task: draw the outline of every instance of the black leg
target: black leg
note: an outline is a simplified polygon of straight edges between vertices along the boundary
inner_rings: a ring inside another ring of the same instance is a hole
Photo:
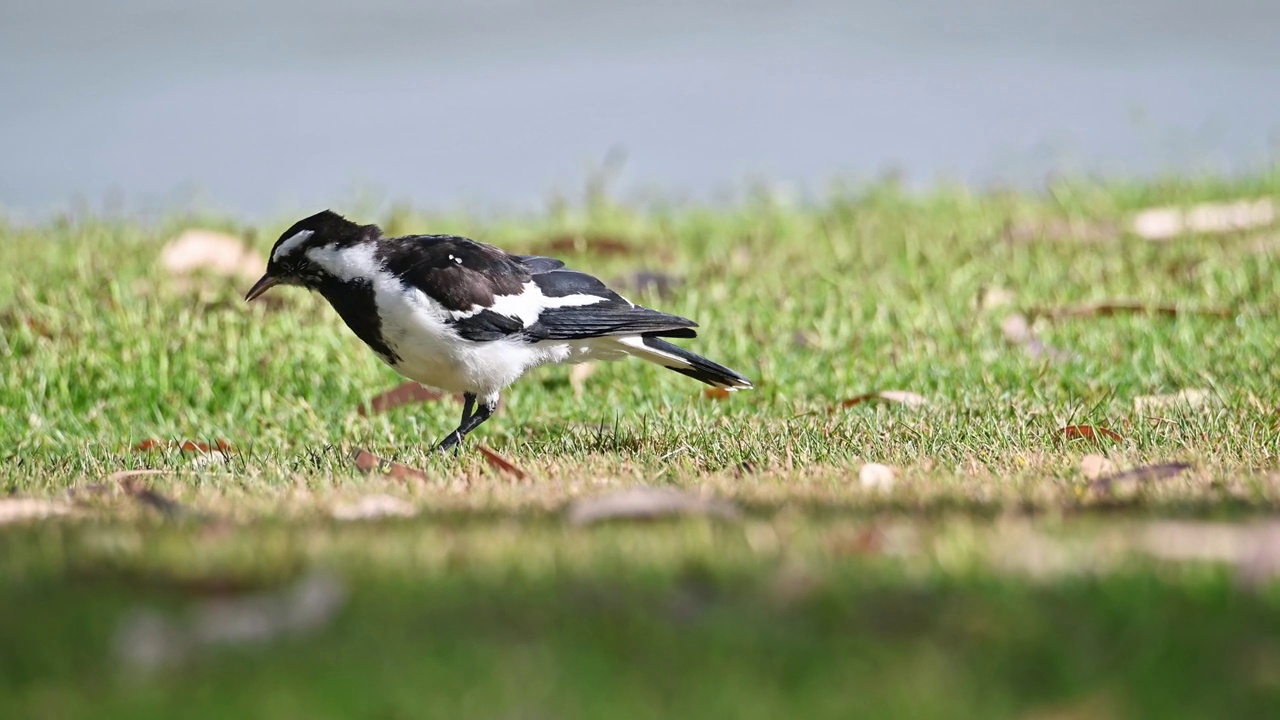
[[[474,413],[477,398],[474,393],[464,393],[463,397],[464,401],[460,424],[465,424]]]
[[[461,419],[458,428],[451,432],[435,449],[441,453],[457,446],[466,432],[464,429],[473,415],[477,399],[475,394],[471,393],[464,393],[463,397],[464,401]]]
[[[439,453],[452,449],[456,451],[461,440],[469,433],[488,419],[496,409],[498,398],[494,396],[477,403],[476,394],[466,393],[464,397],[464,405],[463,416],[459,426],[444,439],[436,449]]]

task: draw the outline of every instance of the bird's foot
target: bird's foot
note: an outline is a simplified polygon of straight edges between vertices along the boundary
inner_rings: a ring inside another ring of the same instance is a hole
[[[455,431],[450,433],[443,441],[436,446],[435,453],[444,454],[452,450],[455,456],[460,455],[462,435]]]

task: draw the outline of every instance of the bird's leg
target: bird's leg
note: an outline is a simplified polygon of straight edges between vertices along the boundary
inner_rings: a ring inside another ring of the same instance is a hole
[[[456,447],[466,433],[464,429],[474,412],[477,398],[475,394],[471,393],[464,393],[463,400],[464,400],[461,419],[458,428],[451,432],[435,449],[439,452],[443,452]]]
[[[498,395],[489,396],[479,403],[475,394],[467,392],[464,396],[464,405],[463,416],[459,426],[443,440],[436,449],[441,452],[456,448],[465,436],[488,419],[496,409],[498,402]]]

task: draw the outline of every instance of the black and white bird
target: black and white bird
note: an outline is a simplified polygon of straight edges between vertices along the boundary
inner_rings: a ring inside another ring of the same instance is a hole
[[[283,233],[272,249],[265,275],[249,290],[245,299],[251,301],[277,285],[296,285],[320,292],[354,333],[396,371],[415,382],[464,396],[461,424],[438,445],[439,451],[456,447],[463,437],[487,420],[496,409],[501,392],[527,372],[540,365],[638,357],[727,391],[753,387],[743,375],[662,339],[696,337],[694,321],[635,305],[592,276],[566,268],[562,261],[547,257],[511,254],[493,246],[453,235],[415,235],[385,238],[377,225],[358,225],[327,209],[300,221]]]

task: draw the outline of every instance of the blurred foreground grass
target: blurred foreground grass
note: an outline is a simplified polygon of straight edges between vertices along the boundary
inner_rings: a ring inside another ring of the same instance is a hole
[[[762,198],[734,209],[633,210],[603,203],[514,220],[419,216],[401,209],[380,218],[388,232],[458,232],[514,250],[546,250],[549,239],[568,237],[570,264],[622,283],[634,300],[699,320],[703,335],[687,345],[760,381],[758,390],[717,401],[688,379],[636,361],[602,365],[574,391],[567,368],[546,368],[509,390],[504,407],[457,459],[429,457],[428,448],[457,421],[453,401],[407,406],[366,417],[357,408],[400,381],[354,339],[320,298],[285,291],[274,305],[244,305],[244,280],[174,278],[157,269],[160,248],[184,227],[213,227],[249,237],[260,253],[289,221],[249,229],[224,220],[186,219],[154,227],[87,219],[0,230],[0,489],[60,516],[0,528],[0,717],[850,717],[1270,717],[1280,705],[1280,597],[1269,580],[1280,546],[1251,524],[1273,513],[1280,493],[1279,232],[1273,225],[1152,242],[1129,232],[1134,213],[1148,206],[1280,196],[1278,178],[1246,180],[1056,187],[1042,197],[943,190],[917,197],[882,184],[801,208]],[[580,528],[562,521],[565,502],[638,483],[717,493],[744,508],[744,518]],[[182,629],[218,607],[242,620],[312,573],[334,578],[342,597],[324,622],[271,639],[199,640]],[[105,478],[129,468],[160,471],[136,479],[187,509],[166,521]],[[413,518],[339,522],[329,515],[375,493],[395,497]],[[349,458],[357,446],[424,471],[415,481],[359,473]],[[1191,467],[1175,476],[1090,487],[1088,475],[1174,461]],[[230,442],[229,454],[133,449],[148,438]],[[840,401],[883,389],[919,393],[924,407]],[[473,447],[489,444],[529,474],[521,483],[492,470]],[[894,466],[897,479],[865,488],[857,473],[867,461]],[[1059,429],[1073,424],[1112,429],[1121,440],[1069,440]],[[625,287],[643,270],[674,286],[665,294]],[[1161,312],[1068,312],[1119,302]],[[129,645],[139,621],[160,655]],[[1143,400],[1185,391],[1183,402]],[[1020,316],[1034,337],[1009,331]]]

